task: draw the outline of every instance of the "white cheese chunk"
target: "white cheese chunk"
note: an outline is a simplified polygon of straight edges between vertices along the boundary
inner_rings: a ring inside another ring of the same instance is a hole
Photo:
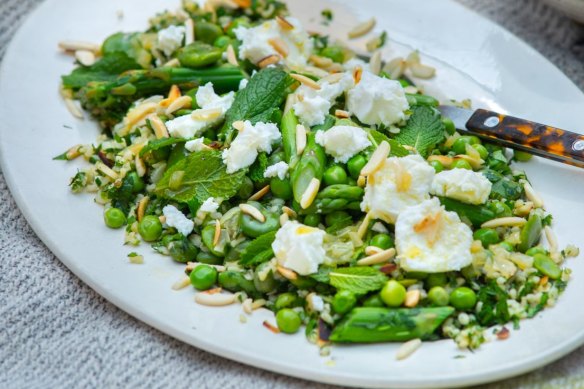
[[[475,204],[482,204],[486,202],[489,196],[491,190],[492,184],[482,173],[475,172],[467,169],[455,168],[455,169],[443,171],[437,174],[434,178],[431,191],[434,195],[452,198],[466,203]]]
[[[175,137],[190,138],[198,136],[210,127],[218,123],[223,119],[226,112],[231,106],[235,97],[235,92],[230,92],[222,96],[215,94],[212,83],[208,83],[198,88],[196,95],[197,104],[202,108],[196,110],[190,115],[181,116],[166,122],[166,126],[170,134]],[[211,110],[217,110],[219,115],[213,115],[208,118],[199,118],[196,114]]]
[[[334,126],[326,131],[317,131],[315,138],[316,142],[325,148],[326,153],[334,157],[335,162],[345,163],[353,156],[371,145],[371,143],[368,139],[367,134],[362,128],[353,126],[338,125],[340,126]]]
[[[172,205],[168,205],[163,208],[163,213],[166,218],[166,223],[169,227],[173,227],[177,229],[177,231],[186,237],[193,231],[194,226],[194,222],[186,217],[182,212]]]
[[[281,161],[273,165],[267,167],[265,172],[264,173],[264,177],[267,178],[277,177],[282,180],[284,180],[285,179],[288,172],[289,167],[287,163],[283,161]]]
[[[176,50],[182,46],[186,31],[184,26],[176,26],[172,25],[168,27],[159,31],[157,35],[158,42],[158,46],[164,53],[168,57],[172,55]]]
[[[453,271],[458,271],[472,262],[471,247],[473,240],[471,229],[461,221],[458,215],[454,212],[445,211],[437,198],[433,198],[416,205],[408,207],[399,214],[395,227],[397,258],[402,268],[407,271],[417,271],[429,273]]]
[[[417,204],[429,198],[429,193],[435,172],[433,168],[419,155],[411,155],[403,157],[389,157],[375,173],[368,177],[364,198],[361,204],[361,209],[365,212],[370,212],[372,216],[388,223],[394,223],[397,217],[402,210],[409,206]]]
[[[318,266],[325,261],[325,250],[323,246],[324,240],[326,233],[322,230],[304,225],[295,221],[288,221],[277,231],[275,240],[272,244],[272,248],[279,264],[284,267],[294,271],[301,275],[306,275],[314,273],[318,271]]]
[[[204,140],[203,136],[199,138],[195,139],[186,142],[185,145],[185,149],[191,152],[197,152],[202,150],[205,149]]]
[[[202,203],[197,212],[213,213],[217,211],[219,207],[219,203],[213,197],[209,197]]]
[[[404,120],[405,116],[405,112],[409,107],[405,94],[404,89],[398,81],[388,79],[377,76],[364,70],[360,82],[348,92],[347,105],[348,110],[358,118],[363,123],[371,125],[378,125],[383,124],[388,126]]]
[[[250,121],[245,121],[243,131],[240,131],[237,136],[231,144],[229,148],[224,150],[222,155],[224,163],[227,165],[227,173],[231,173],[247,167],[253,164],[259,152],[271,152],[273,143],[281,138],[280,132],[275,124],[259,122],[253,125]]]

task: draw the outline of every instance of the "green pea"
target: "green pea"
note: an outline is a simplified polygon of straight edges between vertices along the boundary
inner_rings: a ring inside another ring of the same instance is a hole
[[[355,294],[347,290],[340,290],[334,295],[332,303],[332,308],[336,313],[343,314],[349,311],[356,305],[357,301]]]
[[[454,123],[451,119],[446,117],[442,117],[442,122],[445,128],[446,132],[450,135],[454,134],[456,130],[455,124]]]
[[[350,215],[348,212],[344,211],[335,211],[330,213],[325,216],[325,224],[329,227],[348,219],[352,217]]]
[[[266,273],[266,268],[270,266],[269,262],[265,262],[256,267],[254,273],[253,280],[255,288],[261,293],[268,293],[273,291],[277,288],[278,284],[274,277],[273,271],[271,269]],[[263,273],[267,274],[263,274],[264,278],[261,279]]]
[[[217,271],[214,267],[207,265],[200,265],[190,272],[190,280],[192,285],[198,290],[207,290],[211,288],[217,281]]]
[[[278,311],[284,308],[289,308],[301,305],[301,300],[298,295],[293,293],[287,292],[279,295],[275,301],[274,308]]]
[[[130,180],[132,183],[132,192],[134,193],[138,193],[142,191],[145,187],[145,184],[142,178],[135,172],[131,172],[129,173],[128,173],[125,179]]]
[[[459,168],[462,169],[472,170],[472,167],[469,162],[463,159],[456,159],[451,165],[451,169]]]
[[[231,38],[225,35],[223,36],[219,36],[213,43],[214,46],[222,49],[226,49],[229,45],[231,42]]]
[[[301,325],[301,319],[298,313],[293,310],[288,308],[285,308],[278,311],[276,315],[276,322],[280,331],[284,333],[291,334],[296,333],[299,329]]]
[[[284,200],[291,200],[293,197],[293,192],[290,180],[286,179],[281,179],[278,177],[273,177],[270,181],[270,189],[273,195]]]
[[[144,240],[148,242],[155,241],[159,239],[162,233],[162,224],[157,216],[149,215],[144,217],[138,226],[138,231],[141,236]]]
[[[481,144],[474,144],[470,147],[473,147],[479,154],[481,159],[485,160],[488,156],[488,151],[485,146],[484,146]]]
[[[363,302],[363,306],[368,307],[384,307],[384,303],[379,293],[378,293],[369,297]]]
[[[489,228],[482,228],[475,231],[472,237],[476,240],[480,240],[484,248],[488,248],[489,245],[499,243],[500,239],[499,235],[496,230]]]
[[[195,24],[195,36],[197,41],[202,41],[208,44],[213,44],[217,39],[223,35],[223,31],[218,25],[204,21],[197,21]]]
[[[466,145],[469,144],[470,146],[471,138],[468,136],[461,136],[455,140],[452,146],[452,150],[457,154],[465,154],[466,152]]]
[[[326,169],[323,176],[324,181],[325,185],[346,184],[347,182],[347,174],[345,170],[341,166],[337,165],[333,165]]]
[[[404,302],[406,297],[406,289],[403,285],[398,282],[394,280],[389,280],[382,289],[380,293],[380,297],[387,306],[392,307],[397,307],[401,306]]]
[[[324,57],[330,58],[332,60],[337,63],[343,63],[344,61],[344,57],[345,57],[343,48],[338,46],[329,46],[321,50],[320,55]]]
[[[426,288],[429,289],[436,286],[444,286],[448,283],[448,279],[446,273],[433,273],[429,274],[425,281]]]
[[[439,173],[443,171],[444,170],[444,166],[443,165],[440,161],[436,160],[434,160],[429,162],[430,166],[432,166],[435,170],[436,173]]]
[[[444,306],[448,305],[450,298],[449,294],[448,293],[443,287],[439,286],[435,286],[430,289],[428,293],[428,298],[434,305],[439,306]]]
[[[205,43],[196,41],[178,50],[177,58],[182,66],[196,69],[206,67],[215,63],[221,59],[223,51],[218,48]]]
[[[368,245],[378,247],[385,250],[394,247],[394,242],[392,237],[388,234],[383,233],[379,233],[371,238],[371,239]]]
[[[242,184],[239,189],[237,195],[240,199],[247,199],[252,195],[254,190],[254,186],[253,182],[249,177],[245,176],[243,180]]]
[[[362,155],[356,155],[349,160],[347,164],[347,168],[351,177],[354,179],[358,179],[361,171],[366,164],[367,163],[367,159]]]
[[[529,249],[525,252],[525,254],[532,257],[536,255],[536,254],[540,254],[547,255],[547,250],[540,246],[536,246]]]
[[[120,209],[112,207],[105,210],[104,215],[104,221],[107,226],[114,229],[121,228],[126,222],[126,217],[124,213]]]
[[[240,215],[240,226],[243,233],[250,237],[255,238],[268,232],[275,231],[280,227],[279,215],[273,212],[267,210],[260,204],[256,202],[248,202],[248,204],[257,208],[265,217],[265,221],[262,222],[242,212]]]
[[[220,265],[224,263],[224,259],[209,252],[204,251],[200,250],[196,257],[196,261],[202,263],[207,264]]]
[[[533,258],[534,258],[533,266],[543,274],[548,277],[555,280],[560,278],[562,271],[560,267],[548,256],[543,254],[535,254]]]
[[[205,226],[201,232],[201,239],[203,243],[209,250],[213,255],[220,257],[224,257],[226,249],[225,248],[226,244],[220,239],[216,246],[214,243],[215,231],[215,224],[209,224]]]
[[[471,289],[467,287],[458,287],[451,292],[450,297],[450,304],[454,307],[459,310],[468,310],[472,309],[475,305],[477,301],[477,297],[475,292]]]
[[[499,246],[503,248],[507,251],[509,252],[513,252],[515,248],[514,245],[507,241],[502,241],[504,242],[499,243]]]
[[[199,250],[188,238],[183,238],[179,240],[172,241],[168,244],[169,254],[175,261],[179,262],[184,263],[195,260],[197,256]]]
[[[308,226],[314,227],[318,227],[318,226],[321,222],[321,218],[320,214],[308,214],[310,215],[306,215],[303,221],[304,224]]]
[[[527,162],[532,159],[533,155],[529,153],[522,151],[518,150],[514,150],[514,158],[516,161],[523,162]]]

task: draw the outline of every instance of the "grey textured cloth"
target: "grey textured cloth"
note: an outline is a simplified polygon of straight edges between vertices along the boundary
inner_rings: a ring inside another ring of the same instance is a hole
[[[0,173],[0,388],[129,387],[263,388],[283,387],[290,388],[312,387],[321,388],[330,387],[271,373],[226,360],[182,343],[134,319],[105,300],[84,284],[53,256],[35,235],[17,208]],[[536,0],[461,0],[464,4],[499,23],[529,43],[566,73],[580,88],[584,88],[584,29]],[[492,388],[541,387],[584,387],[584,347],[559,361],[527,375],[488,386]],[[40,0],[1,0],[0,5],[0,59],[10,38],[25,17]]]

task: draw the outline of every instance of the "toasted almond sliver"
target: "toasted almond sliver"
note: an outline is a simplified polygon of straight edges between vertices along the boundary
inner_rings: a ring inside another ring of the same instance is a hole
[[[266,185],[261,189],[250,197],[248,200],[251,201],[257,201],[264,197],[270,190],[270,185]]]
[[[337,118],[341,118],[343,119],[348,118],[350,117],[350,113],[348,111],[344,110],[336,109],[335,111],[335,115]]]
[[[286,206],[283,206],[282,209],[283,212],[287,214],[290,218],[295,218],[297,217],[297,213],[292,209]]]
[[[178,67],[180,66],[180,62],[177,58],[173,58],[162,65],[162,67]]]
[[[306,129],[303,125],[299,124],[296,127],[296,149],[297,155],[301,155],[303,152],[306,146],[307,142],[307,134]]]
[[[508,227],[521,226],[525,225],[528,221],[524,218],[518,217],[501,217],[503,218],[498,218],[490,220],[486,222],[481,225],[482,228],[489,228],[504,227],[504,226]]]
[[[316,82],[310,78],[303,75],[294,73],[295,74],[290,74],[291,77],[306,86],[316,90],[320,90],[321,86]]]
[[[58,45],[61,50],[75,52],[79,50],[83,50],[90,51],[96,54],[100,52],[101,46],[97,44],[89,42],[79,41],[61,41]]]
[[[166,216],[162,215],[161,215],[157,218],[159,218],[159,220],[162,224],[166,223]]]
[[[149,198],[150,197],[146,196],[139,201],[136,214],[136,217],[139,222],[143,219],[145,212],[147,206],[149,202]]]
[[[150,114],[148,118],[153,129],[156,137],[158,139],[164,138],[168,138],[169,134],[165,124],[164,123],[159,117],[159,116],[155,114]]]
[[[197,109],[191,113],[191,116],[194,120],[207,121],[219,118],[223,112],[224,111],[220,108],[210,108],[206,109]]]
[[[389,74],[390,78],[396,79],[400,78],[403,74],[406,68],[406,61],[401,57],[397,57],[385,64],[382,70]]]
[[[80,63],[84,66],[90,66],[94,64],[96,59],[95,55],[93,51],[85,50],[79,50],[75,51],[75,57],[79,63]]]
[[[250,298],[248,298],[243,301],[242,306],[244,312],[249,315],[252,313],[252,299]]]
[[[413,64],[409,66],[409,68],[413,76],[418,78],[425,79],[429,79],[435,76],[436,70],[435,68],[427,65],[421,64]]]
[[[295,272],[279,265],[276,268],[279,273],[284,277],[290,280],[296,280],[298,276],[297,275]]]
[[[553,253],[558,251],[558,247],[559,247],[557,238],[555,234],[550,226],[545,226],[544,228],[544,232],[551,252]]]
[[[321,78],[320,82],[328,82],[329,84],[333,84],[339,82],[344,76],[344,74],[342,73],[333,73]]]
[[[280,329],[276,326],[275,326],[268,321],[266,320],[264,320],[261,324],[273,333],[276,334],[280,333]]]
[[[77,104],[73,99],[69,98],[65,98],[64,100],[67,110],[76,118],[83,119],[84,117],[83,113]]]
[[[376,246],[367,246],[364,251],[367,256],[369,256],[377,254],[383,251],[384,250]]]
[[[407,358],[415,352],[422,344],[422,343],[421,339],[413,339],[411,340],[406,342],[401,345],[398,350],[396,354],[396,359],[398,360],[402,360]]]
[[[284,17],[280,16],[276,16],[276,18],[275,18],[279,26],[284,30],[290,31],[290,30],[294,29],[294,26],[287,20]]]
[[[229,45],[226,50],[226,54],[228,63],[234,66],[239,66],[238,61],[236,56],[235,51],[232,45]]]
[[[185,270],[187,271],[191,271],[195,269],[197,267],[203,265],[214,267],[218,272],[223,272],[226,270],[225,266],[219,265],[206,264],[197,262],[188,262],[186,267]]]
[[[374,28],[376,23],[376,18],[372,18],[362,23],[361,23],[348,32],[348,38],[351,39],[357,38],[362,36],[368,33]]]
[[[169,91],[167,98],[171,102],[182,96],[182,94],[179,87],[176,85],[172,85]]]
[[[368,176],[374,173],[379,169],[380,169],[387,159],[389,155],[390,151],[390,144],[386,141],[382,141],[372,155],[370,159],[361,171],[360,175],[364,176]]]
[[[245,214],[246,214],[263,223],[266,219],[264,215],[255,207],[251,205],[247,204],[239,204],[239,207],[241,211]]]
[[[288,113],[293,107],[296,102],[298,101],[297,96],[297,95],[293,93],[289,93],[287,97],[284,109],[284,114]]]
[[[375,51],[370,60],[369,67],[370,65],[370,70],[373,74],[377,75],[380,73],[382,65],[382,54],[380,50],[376,50],[378,51]]]
[[[280,215],[279,220],[280,226],[282,226],[287,222],[289,221],[289,217],[288,214],[284,213]]]
[[[242,132],[244,129],[244,125],[245,127],[244,121],[240,120],[236,121],[235,120],[232,124],[232,127],[238,131],[238,132]]]
[[[113,180],[115,180],[119,178],[119,174],[103,163],[103,162],[100,161],[95,164],[97,170],[99,170],[99,171]]]
[[[183,108],[188,107],[186,106],[190,107],[192,103],[192,98],[189,96],[181,96],[170,103],[166,109],[165,112],[166,115],[170,115],[176,111]]]
[[[357,266],[369,266],[373,265],[387,262],[395,256],[396,252],[394,248],[389,248],[391,249],[384,250],[375,254],[365,257],[357,261]]]
[[[320,186],[320,180],[314,177],[310,182],[303,194],[302,193],[300,204],[303,209],[307,209],[312,204],[318,193]]]
[[[438,161],[442,163],[446,168],[450,167],[454,161],[452,157],[440,155],[432,155],[427,158],[428,162],[434,161]]]
[[[469,144],[467,143],[465,146],[465,151],[467,155],[476,160],[481,160],[479,152],[473,147]]]
[[[270,55],[268,56],[263,58],[259,61],[257,65],[261,68],[265,68],[270,65],[273,65],[279,62],[281,58],[279,55]]]
[[[215,228],[213,242],[213,247],[217,246],[218,243],[221,236],[221,224],[219,220],[216,220],[215,224]]]
[[[367,213],[364,218],[364,219],[358,229],[357,234],[360,239],[362,239],[367,231],[369,226],[370,221],[372,220],[372,216],[371,213]]]
[[[130,110],[126,116],[125,121],[125,132],[119,135],[125,136],[127,132],[133,127],[144,119],[150,114],[156,111],[157,107],[157,104],[153,102],[147,102],[149,103],[144,103]]]
[[[268,40],[268,42],[277,53],[284,58],[288,57],[289,49],[286,43],[280,38],[273,38]]]
[[[254,301],[253,301],[251,306],[253,310],[259,309],[260,308],[266,305],[267,301],[264,299],[258,299]]]
[[[141,156],[137,155],[135,157],[135,165],[136,171],[139,177],[144,177],[144,176],[146,173],[146,166],[144,162],[140,157]]]
[[[419,302],[421,297],[421,293],[420,290],[415,289],[417,290],[411,290],[406,293],[406,297],[405,299],[404,306],[409,307],[407,308],[412,308],[418,305]]]
[[[80,148],[83,146],[80,144],[78,144],[68,149],[68,150],[66,153],[66,159],[68,160],[72,160],[80,156],[81,154]]]
[[[174,283],[171,288],[174,290],[179,290],[184,288],[190,285],[190,277],[186,276],[184,276],[179,280]]]
[[[235,294],[226,294],[218,293],[212,294],[200,292],[195,295],[195,302],[202,305],[211,306],[224,306],[232,304],[235,302],[236,298]]]
[[[194,27],[195,29],[194,21],[190,17],[185,20],[185,31],[186,29],[185,38],[185,45],[188,45],[194,42],[195,38],[195,32]]]
[[[542,199],[539,195],[533,188],[530,183],[526,182],[523,185],[526,197],[533,203],[534,207],[539,208],[543,207],[544,203]]]
[[[324,68],[325,69],[331,66],[334,62],[329,58],[316,55],[310,55],[309,59],[314,65],[320,68]]]
[[[464,155],[462,154],[460,155],[456,155],[454,158],[455,161],[461,159],[466,161],[470,164],[473,169],[477,169],[481,168],[481,167],[484,162],[484,160],[480,159],[476,159],[468,155]]]

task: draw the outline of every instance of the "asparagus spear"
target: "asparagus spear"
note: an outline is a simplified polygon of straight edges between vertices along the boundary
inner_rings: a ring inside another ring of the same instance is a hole
[[[446,197],[439,197],[440,201],[446,210],[456,212],[461,219],[467,219],[476,227],[480,227],[485,222],[494,219],[496,216],[494,212],[486,206],[482,205],[475,205],[463,203]]]
[[[335,342],[362,343],[405,341],[417,338],[426,339],[431,336],[434,332],[455,310],[451,307],[417,308],[412,309],[402,308],[395,309],[371,307],[360,307],[352,310],[341,323],[334,328],[329,340]]]
[[[298,161],[296,139],[296,128],[298,124],[298,119],[295,114],[293,109],[291,109],[283,115],[281,123],[282,143],[285,155],[286,161],[291,169],[293,169]]]
[[[321,181],[323,176],[326,159],[325,153],[322,147],[316,143],[314,133],[308,134],[307,144],[301,157],[291,174],[291,182],[293,190],[294,198],[300,204],[303,195],[308,187],[313,178],[315,178]]]
[[[320,192],[318,194],[313,204],[305,210],[301,210],[301,214],[320,213],[325,214],[341,210],[356,210],[360,209],[360,204],[364,194],[364,190],[358,186],[341,184],[327,186]]]

